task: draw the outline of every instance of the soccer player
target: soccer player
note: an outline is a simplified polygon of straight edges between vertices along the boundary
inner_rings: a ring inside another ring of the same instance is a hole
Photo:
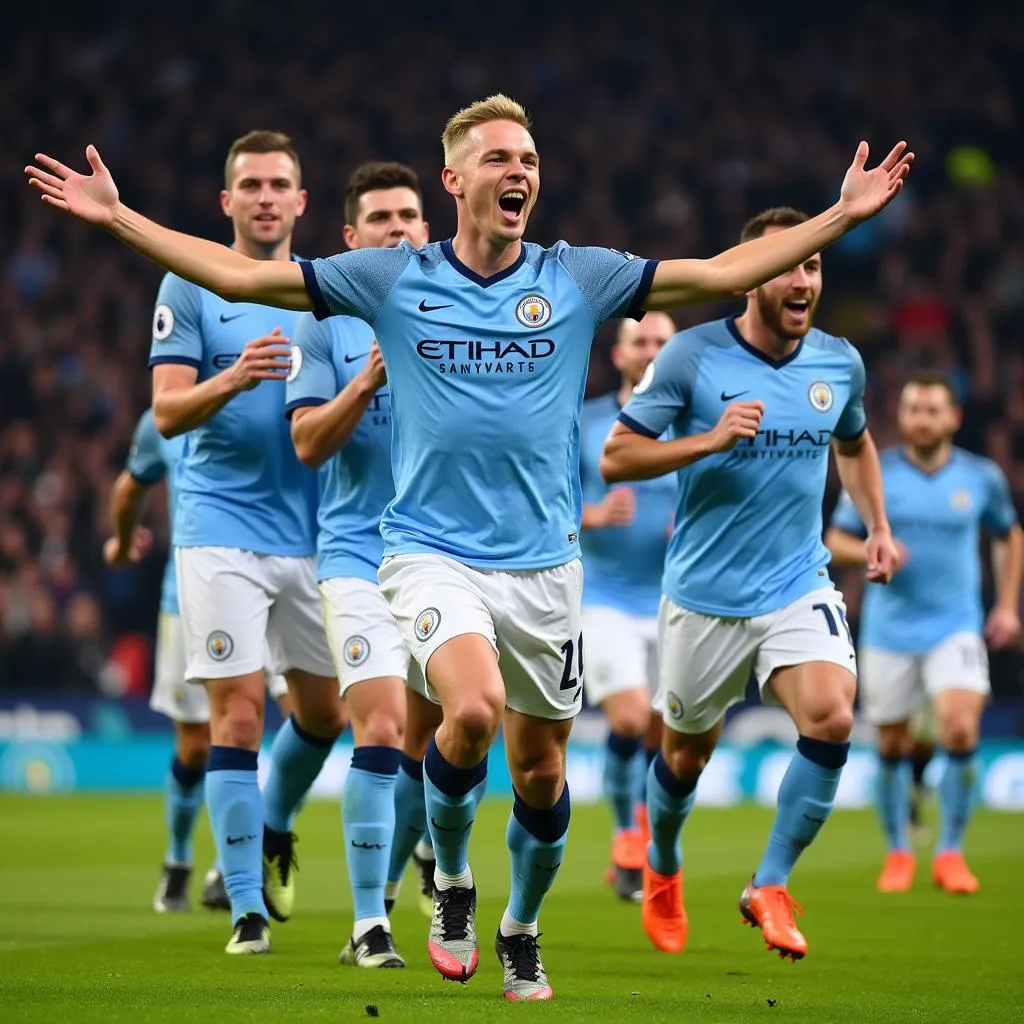
[[[47,203],[106,229],[151,259],[230,298],[359,317],[372,326],[386,365],[391,399],[396,495],[381,518],[386,554],[378,577],[387,602],[445,715],[423,761],[428,824],[436,859],[434,912],[427,946],[441,976],[467,981],[479,963],[475,926],[476,893],[467,858],[471,829],[486,782],[487,753],[501,724],[515,793],[507,835],[512,861],[512,892],[495,940],[508,999],[546,999],[552,995],[537,944],[538,911],[561,862],[571,808],[565,781],[565,749],[582,694],[579,665],[581,567],[579,560],[579,415],[592,335],[608,319],[725,296],[750,288],[803,260],[885,206],[898,192],[913,160],[901,142],[876,169],[866,170],[867,146],[861,143],[835,206],[807,223],[745,244],[708,260],[648,261],[609,249],[527,244],[522,238],[540,187],[540,162],[522,106],[499,94],[453,114],[445,129],[442,183],[457,205],[456,236],[421,248],[363,249],[297,265],[246,259],[244,254],[158,226],[120,203],[116,187],[94,146],[86,150],[92,173],[85,177],[44,154],[26,172]]]
[[[153,905],[157,912],[189,910],[188,885],[192,868],[192,837],[204,794],[203,783],[210,744],[209,703],[203,687],[187,685],[185,657],[178,603],[174,559],[168,559],[162,584],[151,708],[167,716],[174,724],[175,750],[164,791],[168,846]],[[184,445],[184,437],[164,438],[155,427],[151,410],[146,410],[136,426],[126,466],[114,483],[111,505],[113,535],[103,544],[104,559],[111,567],[139,562],[149,551],[152,538],[149,530],[139,524],[145,495],[161,479],[167,480],[168,518],[173,526],[177,467]],[[211,909],[231,909],[219,867],[213,866],[204,879],[202,903]],[[284,678],[267,672],[267,686],[286,718],[291,712],[291,701]]]
[[[318,577],[328,634],[353,735],[354,749],[342,796],[342,817],[355,917],[351,938],[341,953],[341,962],[364,967],[405,967],[394,945],[384,899],[393,839],[406,846],[402,867],[425,830],[422,781],[418,790],[417,821],[401,821],[402,832],[396,832],[399,792],[396,784],[401,766],[405,778],[422,777],[422,765],[402,756],[406,714],[406,680],[410,673],[410,652],[380,590],[377,574],[384,553],[379,519],[395,493],[391,467],[391,406],[383,360],[369,325],[354,317],[333,317],[321,321],[303,313],[295,332],[286,407],[296,452],[306,466],[325,468],[318,518]],[[404,241],[419,249],[428,239],[418,176],[403,164],[374,162],[360,166],[347,182],[344,238],[349,249],[393,247]]]
[[[767,947],[795,960],[807,954],[807,943],[794,922],[795,903],[787,888],[790,871],[829,815],[849,747],[856,684],[854,652],[842,598],[829,579],[821,521],[830,447],[834,451],[840,476],[869,528],[867,553],[870,580],[887,581],[898,559],[886,519],[877,453],[867,429],[863,407],[864,367],[854,346],[812,327],[822,285],[820,253],[813,253],[747,295],[744,313],[677,333],[649,367],[608,438],[600,467],[607,480],[648,479],[675,472],[679,483],[678,509],[665,567],[659,624],[664,731],[662,749],[649,769],[647,797],[651,841],[644,866],[642,922],[654,946],[668,952],[683,952],[688,932],[682,892],[681,830],[693,804],[697,782],[719,739],[728,707],[741,701],[752,669],[764,699],[787,708],[799,730],[797,749],[779,789],[777,813],[765,853],[739,903],[745,921],[762,929]],[[741,240],[779,238],[809,222],[803,213],[785,207],[766,210],[744,225]]]
[[[317,476],[297,460],[284,417],[285,379],[290,363],[289,338],[298,317],[246,301],[228,302],[171,273],[161,283],[154,317],[151,356],[154,422],[165,437],[189,433],[179,471],[174,543],[188,678],[204,681],[210,701],[212,743],[207,765],[206,798],[235,926],[228,953],[263,953],[269,949],[268,909],[261,890],[264,806],[257,780],[257,753],[262,735],[264,647],[269,643],[273,669],[286,675],[297,712],[283,725],[264,792],[269,828],[287,830],[291,822],[274,814],[294,807],[318,773],[344,723],[338,685],[324,631],[315,579]],[[258,266],[291,265],[292,228],[306,206],[298,157],[285,134],[258,131],[236,140],[228,151],[221,205],[234,227],[233,247],[209,245]]]
[[[986,642],[994,649],[1004,648],[1019,637],[1024,540],[1005,477],[996,464],[952,445],[962,417],[953,387],[941,374],[926,370],[913,375],[901,391],[897,418],[904,443],[881,454],[886,503],[894,532],[905,553],[900,571],[886,590],[872,588],[865,594],[859,635],[862,702],[866,717],[877,726],[880,758],[876,805],[889,851],[876,887],[883,892],[904,892],[913,884],[916,865],[908,831],[914,739],[910,723],[924,701],[934,702],[938,743],[947,760],[937,790],[941,824],[931,870],[934,882],[949,893],[974,893],[980,884],[963,859],[963,843],[972,808],[981,713],[990,688]],[[864,524],[848,495],[842,496],[825,539],[838,566],[865,564]],[[992,537],[992,564],[996,598],[986,622],[982,607],[979,535],[983,527]]]
[[[660,718],[652,713],[651,702],[657,687],[657,617],[662,570],[678,493],[674,480],[665,476],[626,487],[607,488],[598,468],[604,441],[631,393],[658,352],[675,332],[674,323],[666,313],[650,312],[639,321],[622,320],[610,355],[622,378],[618,390],[585,402],[582,409],[581,476],[583,501],[581,546],[586,575],[583,596],[583,627],[587,648],[585,690],[588,703],[602,710],[609,724],[605,755],[604,790],[613,813],[612,878],[620,899],[638,901],[642,893],[641,871],[646,847],[645,830],[634,822],[634,814],[645,805],[647,742],[655,752],[660,741]]]

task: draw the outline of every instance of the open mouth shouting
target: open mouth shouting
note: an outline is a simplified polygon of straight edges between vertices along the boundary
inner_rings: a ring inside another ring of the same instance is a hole
[[[498,206],[502,224],[510,228],[518,228],[522,226],[527,203],[527,192],[521,188],[510,188],[502,192],[498,200]]]
[[[811,312],[811,305],[808,299],[791,299],[784,301],[783,307],[791,320],[802,326],[807,324],[809,320]]]

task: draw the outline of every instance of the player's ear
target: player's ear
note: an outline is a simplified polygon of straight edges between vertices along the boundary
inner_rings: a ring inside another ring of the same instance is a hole
[[[226,190],[221,190],[220,195],[220,201],[223,213],[228,217],[231,217],[231,199],[230,192]]]
[[[452,168],[446,166],[442,171],[441,177],[443,186],[448,193],[457,197],[461,197],[464,193],[462,185],[461,176]]]
[[[308,191],[305,189],[300,189],[298,192],[296,212],[296,217],[301,217],[305,211],[308,200]]]
[[[423,234],[424,238],[423,243],[425,245],[429,243],[430,237],[430,227],[429,222],[423,219]]]
[[[358,249],[357,232],[355,228],[349,224],[343,226],[343,236],[346,246],[350,249]]]

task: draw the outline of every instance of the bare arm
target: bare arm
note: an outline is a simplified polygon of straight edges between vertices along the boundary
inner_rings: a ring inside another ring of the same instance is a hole
[[[615,526],[629,525],[636,516],[636,497],[631,487],[612,487],[605,495],[601,502],[584,504],[581,517],[581,530],[585,532]]]
[[[29,183],[42,193],[43,201],[84,221],[104,228],[124,243],[165,268],[231,301],[250,301],[289,309],[308,310],[313,308],[299,264],[289,261],[265,261],[253,260],[223,245],[168,229],[148,219],[121,203],[113,179],[92,145],[85,152],[92,171],[88,176],[77,173],[59,161],[44,154],[35,154],[40,167],[25,167]]]
[[[756,435],[764,410],[763,402],[735,402],[727,407],[718,423],[711,431],[681,438],[663,441],[634,432],[620,422],[616,422],[606,440],[600,463],[601,474],[609,483],[650,479],[674,472],[713,453],[730,450],[741,438],[752,438]]]
[[[833,440],[833,446],[840,480],[855,506],[868,532],[867,540],[861,544],[864,552],[863,562],[867,567],[866,579],[873,582],[887,583],[898,568],[900,561],[899,553],[892,536],[885,509],[882,475],[877,450],[869,431],[865,430],[855,441]],[[845,564],[860,564],[857,560]]]
[[[864,567],[867,563],[867,553],[865,539],[834,526],[827,529],[824,541],[832,556],[832,564],[840,568],[851,567]]]
[[[898,193],[915,155],[905,152],[907,144],[900,142],[879,166],[868,172],[865,167],[868,151],[867,143],[862,142],[844,180],[839,201],[831,208],[801,224],[784,230],[770,233],[731,248],[710,259],[685,259],[664,261],[658,265],[644,307],[648,310],[660,310],[743,294],[799,264],[826,247],[864,220],[880,212]]]
[[[1024,532],[1018,522],[1010,530],[1005,537],[994,540],[992,544],[992,568],[996,589],[995,606],[1013,610],[1015,614],[1019,614],[1022,582],[1024,578]]]
[[[348,442],[373,399],[378,389],[387,382],[383,359],[374,341],[366,365],[342,390],[336,397],[323,405],[299,407],[293,411],[291,421],[291,435],[297,456],[304,465],[316,469]]]
[[[161,434],[169,438],[188,432],[205,423],[241,392],[254,389],[262,380],[283,381],[288,371],[290,354],[289,339],[282,336],[279,328],[269,335],[249,341],[234,364],[197,385],[198,371],[192,366],[176,363],[158,364],[152,368],[152,403],[154,423]]]
[[[123,470],[116,479],[112,492],[110,514],[113,535],[105,542],[103,552],[105,561],[111,565],[120,565],[139,561],[148,552],[151,542],[149,531],[138,526],[145,495],[148,491],[148,486],[137,480],[127,470]]]

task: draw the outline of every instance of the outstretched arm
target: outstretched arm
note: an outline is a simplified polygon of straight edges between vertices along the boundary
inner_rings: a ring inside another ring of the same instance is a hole
[[[867,171],[868,144],[861,142],[844,179],[839,201],[828,210],[799,225],[762,236],[731,248],[710,259],[685,259],[664,261],[659,264],[644,305],[646,310],[658,310],[743,294],[799,264],[835,241],[858,224],[880,212],[898,193],[914,159],[914,153],[906,151],[906,142],[899,142],[878,167]]]
[[[143,499],[149,489],[148,485],[138,480],[126,469],[118,476],[112,492],[110,513],[113,534],[105,543],[103,549],[104,560],[111,565],[121,565],[142,561],[153,543],[150,531],[139,525]]]
[[[36,154],[37,166],[25,167],[30,185],[39,191],[45,203],[71,214],[87,223],[102,227],[135,250],[174,273],[231,301],[250,301],[289,309],[308,310],[313,308],[300,267],[296,262],[253,260],[223,245],[168,229],[148,219],[121,203],[115,183],[94,145],[85,150],[92,173],[84,176],[46,154]]]

